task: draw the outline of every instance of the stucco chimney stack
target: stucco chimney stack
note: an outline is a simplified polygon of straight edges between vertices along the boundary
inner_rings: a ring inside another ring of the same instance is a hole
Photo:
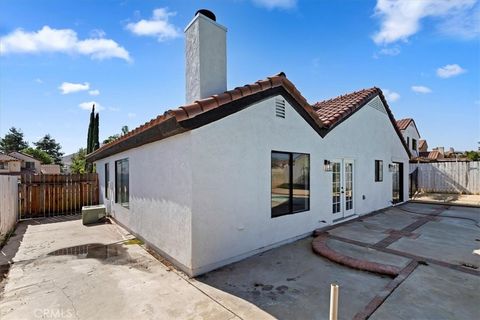
[[[217,23],[215,15],[210,10],[201,9],[196,12],[195,16],[185,29],[186,63],[186,102],[187,104],[214,94],[219,94],[227,90],[226,65],[226,35],[227,29],[223,26]]]

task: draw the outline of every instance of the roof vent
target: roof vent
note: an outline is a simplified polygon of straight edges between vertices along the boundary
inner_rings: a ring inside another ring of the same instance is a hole
[[[276,99],[275,100],[275,111],[276,117],[283,118],[285,118],[285,100],[283,99],[278,98]]]
[[[201,14],[205,16],[214,21],[216,21],[216,18],[215,14],[211,11],[206,9],[199,9],[195,14],[195,16],[200,13]]]

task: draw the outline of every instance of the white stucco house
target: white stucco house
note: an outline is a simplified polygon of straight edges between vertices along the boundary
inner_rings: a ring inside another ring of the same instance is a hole
[[[195,276],[276,246],[311,234],[315,229],[371,212],[407,200],[409,151],[382,92],[377,88],[366,89],[317,103],[309,104],[283,72],[226,92],[226,29],[215,21],[215,17],[210,11],[199,11],[186,29],[186,105],[168,111],[87,156],[88,161],[95,162],[100,182],[100,197],[112,217],[191,276]]]
[[[404,138],[410,151],[412,158],[418,157],[420,152],[421,137],[415,122],[413,118],[404,118],[406,119],[401,119],[396,122],[398,127]],[[426,143],[426,141],[422,139],[422,143]]]

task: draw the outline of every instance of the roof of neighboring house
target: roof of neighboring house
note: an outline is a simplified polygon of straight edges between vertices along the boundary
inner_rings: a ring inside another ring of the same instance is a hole
[[[375,96],[379,95],[393,124],[395,120],[382,93],[379,88],[366,89],[332,99],[317,103],[312,107],[283,72],[274,76],[230,90],[218,95],[214,95],[168,111],[113,141],[104,145],[86,156],[88,161],[95,161],[117,153],[197,128],[244,109],[258,101],[275,95],[282,94],[303,118],[323,137],[333,128],[367,103]],[[394,124],[394,126],[408,154],[411,155],[402,136]]]
[[[415,121],[411,118],[404,118],[406,119],[401,119],[396,121],[397,127],[401,130],[405,130],[409,125],[412,121]]]
[[[13,161],[22,161],[12,156],[2,153],[0,153],[0,161],[4,162]]]
[[[23,153],[19,151],[14,151],[9,154],[10,156],[15,157],[22,156],[27,157],[31,159],[37,161],[41,161],[37,159],[30,155]],[[22,160],[24,159],[20,159],[18,160]]]
[[[411,123],[413,123],[413,125],[415,128],[419,137],[421,136],[419,131],[417,127],[414,119],[410,118],[404,118],[406,119],[401,119],[397,121],[396,122],[397,127],[402,131],[406,129],[410,124]]]
[[[42,164],[40,170],[42,174],[60,174],[61,172],[61,170],[60,165],[56,164],[47,164],[49,165]]]
[[[426,140],[422,139],[420,139],[418,144],[418,148],[421,149],[423,148],[426,143]]]
[[[434,160],[438,159],[442,157],[442,155],[439,151],[433,150],[435,151],[420,152],[419,155],[420,157],[427,158],[433,160]]]

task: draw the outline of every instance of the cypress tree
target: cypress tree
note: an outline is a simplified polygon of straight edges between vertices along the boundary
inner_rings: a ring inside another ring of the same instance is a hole
[[[92,152],[99,148],[99,113],[97,113],[95,117],[93,135],[93,139],[92,144],[93,142],[93,147]]]
[[[87,154],[92,152],[93,150],[93,134],[94,130],[95,112],[95,104],[94,106],[93,104],[92,109],[90,116],[90,120],[88,129],[87,144]]]

